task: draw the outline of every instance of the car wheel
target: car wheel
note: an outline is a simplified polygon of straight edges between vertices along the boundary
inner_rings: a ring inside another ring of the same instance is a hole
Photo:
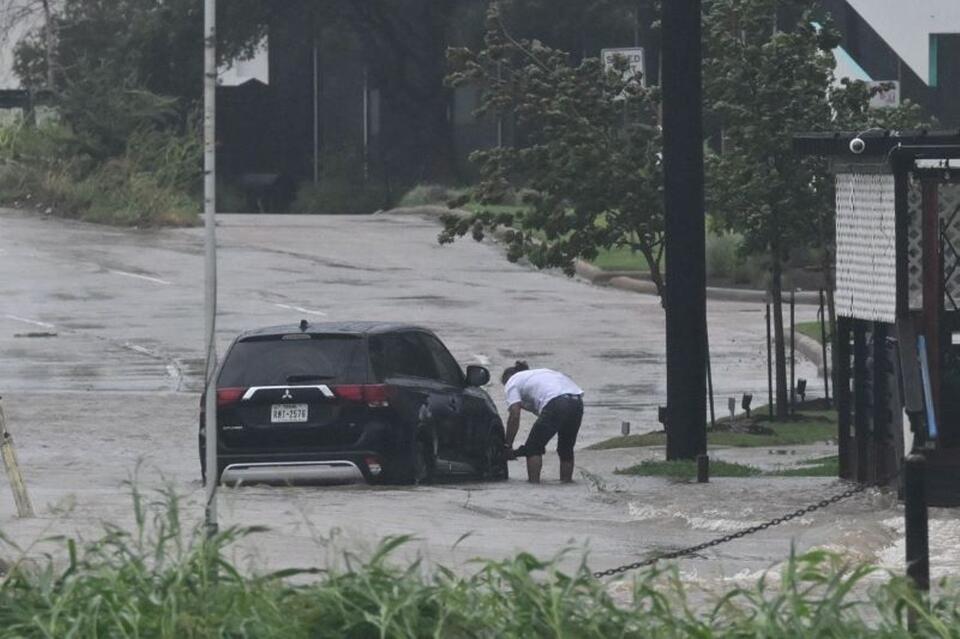
[[[480,472],[481,479],[489,481],[502,481],[509,479],[508,461],[506,453],[504,433],[502,427],[499,423],[495,423],[491,429],[483,454]]]

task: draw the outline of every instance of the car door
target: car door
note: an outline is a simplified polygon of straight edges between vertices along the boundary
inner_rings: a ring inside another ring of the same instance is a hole
[[[473,462],[470,452],[470,429],[467,417],[468,410],[467,399],[464,393],[465,387],[465,379],[463,373],[455,359],[438,338],[431,334],[423,333],[420,338],[430,353],[437,373],[437,379],[443,386],[443,400],[450,409],[439,423],[438,457],[450,463],[453,471],[472,472],[473,467],[464,465]]]
[[[438,462],[435,467],[435,471],[448,472],[452,469],[449,458],[449,435],[456,430],[456,423],[459,419],[460,404],[450,386],[441,379],[429,347],[419,332],[408,331],[372,336],[370,345],[372,362],[377,376],[395,388],[394,408],[408,425],[425,429],[430,437],[434,455]]]

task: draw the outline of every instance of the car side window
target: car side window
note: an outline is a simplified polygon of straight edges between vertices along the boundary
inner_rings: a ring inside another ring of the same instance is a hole
[[[421,343],[416,334],[410,333],[396,333],[376,336],[370,339],[371,361],[377,378],[382,380],[391,377],[413,377],[431,379],[437,379],[436,368],[429,350]]]
[[[438,379],[448,384],[459,387],[464,385],[464,381],[463,374],[457,362],[440,340],[430,335],[424,334],[420,336],[429,350],[438,374]]]

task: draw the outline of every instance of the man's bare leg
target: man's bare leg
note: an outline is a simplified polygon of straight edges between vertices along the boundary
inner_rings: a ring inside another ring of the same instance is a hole
[[[572,477],[574,468],[574,460],[565,461],[561,460],[560,463],[560,476],[561,482],[568,483],[573,481]]]
[[[540,483],[540,478],[542,466],[542,455],[537,455],[535,456],[528,456],[527,461],[528,481],[532,483]]]

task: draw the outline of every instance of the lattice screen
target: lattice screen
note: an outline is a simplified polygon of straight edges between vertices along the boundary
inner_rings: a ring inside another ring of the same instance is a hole
[[[836,177],[836,305],[838,315],[864,320],[894,323],[896,311],[896,265],[894,176],[886,174],[838,173]]]
[[[945,309],[953,310],[951,299],[960,305],[960,268],[952,269],[956,257],[951,250],[950,244],[960,252],[960,214],[956,214],[960,206],[960,183],[941,183],[938,189],[939,213],[944,235],[944,259],[945,273],[950,275],[945,284]],[[911,179],[908,197],[910,218],[908,252],[909,258],[909,305],[912,310],[922,309],[923,302],[922,287],[921,203],[921,190],[919,181]]]

